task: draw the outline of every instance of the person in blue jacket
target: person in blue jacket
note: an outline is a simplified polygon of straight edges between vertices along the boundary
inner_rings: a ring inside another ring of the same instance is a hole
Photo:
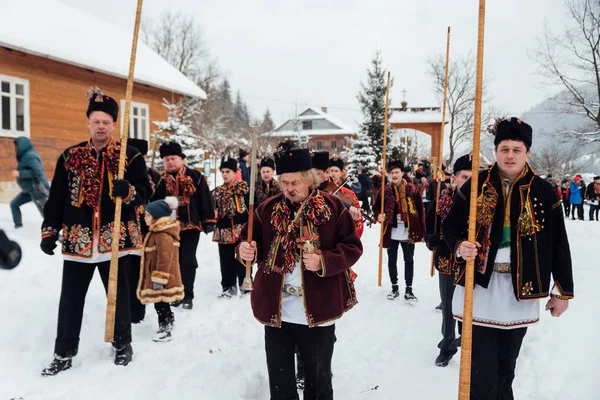
[[[36,152],[30,139],[26,137],[19,137],[14,140],[18,165],[16,170],[12,173],[16,179],[21,191],[10,203],[15,228],[19,228],[23,226],[22,221],[22,215],[20,210],[20,206],[33,201],[43,217],[43,208],[48,198],[49,190],[49,184],[44,172],[43,166],[40,155]]]
[[[577,210],[577,217],[580,221],[584,219],[583,204],[583,200],[581,194],[580,185],[581,177],[577,175],[573,180],[570,185],[570,191],[569,189],[570,195],[569,199],[571,206],[571,210],[572,220],[576,220],[575,210]]]

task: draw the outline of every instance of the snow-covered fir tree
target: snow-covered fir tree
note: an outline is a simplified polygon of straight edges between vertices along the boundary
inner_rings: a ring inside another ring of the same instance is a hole
[[[382,59],[379,51],[377,51],[372,61],[372,68],[367,71],[368,79],[366,84],[361,81],[358,98],[363,116],[363,122],[360,129],[369,137],[372,147],[376,155],[377,162],[379,161],[383,153],[383,139],[385,116],[385,107],[386,87],[387,83],[386,76],[386,72],[383,68],[382,63]],[[390,89],[393,85],[393,78],[390,84]]]
[[[364,131],[362,131],[351,141],[352,147],[347,153],[348,172],[351,173],[355,172],[360,167],[370,169],[374,169],[377,165],[376,161],[377,157],[371,143],[370,139]]]
[[[177,103],[173,104],[163,99],[163,106],[168,109],[168,121],[153,121],[157,128],[157,139],[155,161],[154,165],[156,169],[162,167],[162,160],[159,153],[159,148],[162,143],[170,141],[176,142],[181,145],[183,152],[186,156],[188,168],[201,168],[204,158],[204,150],[200,145],[200,139],[191,129],[193,119],[200,113],[200,109],[201,103],[196,99],[185,99]],[[152,155],[152,148],[149,153]]]

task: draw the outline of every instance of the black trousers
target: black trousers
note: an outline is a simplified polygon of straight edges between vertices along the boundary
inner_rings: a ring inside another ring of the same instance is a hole
[[[145,313],[146,309],[145,305],[141,303],[137,297],[136,291],[140,276],[140,268],[141,256],[131,255],[130,258],[130,264],[128,277],[129,287],[130,304],[131,322],[134,323],[138,323],[142,321],[145,317]]]
[[[184,299],[194,299],[194,285],[198,263],[196,257],[196,253],[200,237],[200,231],[193,229],[180,232],[180,246],[179,250],[180,268],[183,286],[184,286]]]
[[[571,212],[572,220],[576,220],[576,210],[577,212],[577,219],[582,220],[584,220],[584,213],[583,204],[571,204]]]
[[[224,291],[232,287],[236,288],[236,277],[240,287],[241,287],[246,274],[245,266],[238,261],[235,257],[235,250],[236,244],[224,244],[218,243],[219,251],[220,263],[222,278],[221,284]]]
[[[392,285],[397,285],[398,283],[397,261],[398,255],[398,248],[401,244],[403,255],[405,270],[405,282],[407,287],[412,286],[414,273],[414,254],[415,246],[414,244],[410,244],[406,241],[401,241],[391,240],[390,246],[387,250],[388,254],[388,266],[390,278]]]
[[[170,307],[170,303],[161,302],[157,303],[153,303],[158,316],[159,325],[168,324],[172,324],[174,321],[174,315]]]
[[[456,326],[456,322],[453,316],[452,309],[452,301],[455,287],[454,284],[454,276],[451,274],[444,274],[438,273],[439,281],[439,288],[441,297],[442,313],[442,328],[441,326],[442,339],[438,345],[440,352],[449,355],[454,355],[457,351],[457,347],[454,341],[456,337],[455,330]]]
[[[563,201],[564,211],[566,216],[569,217],[570,215],[571,206],[568,200],[567,201]]]
[[[331,379],[331,363],[335,339],[335,325],[324,327],[309,328],[308,326],[283,322],[281,328],[276,328],[265,326],[265,344],[271,400],[298,400],[295,375],[294,351],[296,344],[304,364],[305,379],[304,400],[333,400],[333,391]]]
[[[598,220],[598,215],[600,210],[600,206],[592,204],[590,204],[589,215],[589,219],[590,221],[594,220],[594,213],[595,215],[595,219]]]
[[[73,357],[77,354],[86,294],[97,266],[103,285],[107,291],[110,266],[110,261],[103,262],[96,264],[90,264],[71,261],[64,261],[60,301],[59,306],[57,334],[54,353],[59,357],[68,358]],[[130,256],[119,257],[116,311],[113,346],[118,350],[122,349],[131,343],[131,326],[129,296],[128,271]]]
[[[527,328],[521,328],[506,330],[473,325],[471,384],[470,396],[471,400],[513,400],[512,383],[514,379],[516,363]]]
[[[365,198],[358,199],[361,201],[361,208],[367,213],[371,213],[371,207],[368,196],[367,198],[366,196]]]

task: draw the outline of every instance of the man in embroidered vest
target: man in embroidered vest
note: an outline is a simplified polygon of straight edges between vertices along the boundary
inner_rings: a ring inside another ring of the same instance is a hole
[[[380,190],[375,197],[373,211],[379,223],[385,224],[383,247],[388,249],[388,266],[390,278],[392,285],[392,290],[387,297],[391,301],[399,297],[398,276],[397,268],[398,246],[402,248],[405,270],[405,282],[406,286],[404,300],[409,301],[416,301],[417,297],[413,293],[412,287],[414,272],[414,257],[415,243],[422,242],[425,229],[425,216],[423,202],[416,185],[403,180],[404,163],[399,160],[392,160],[388,162],[387,170],[390,176],[391,182],[385,186],[384,199],[384,213],[381,212],[381,199],[382,191]]]
[[[319,182],[313,168],[309,149],[286,149],[276,154],[276,168],[283,193],[269,199],[255,211],[253,237],[255,241],[250,244],[245,241],[247,225],[242,232],[242,242],[238,247],[241,260],[259,263],[254,283],[255,287],[251,294],[251,303],[254,315],[265,327],[265,341],[271,400],[298,399],[294,369],[294,347],[297,345],[305,366],[306,385],[304,391],[304,399],[333,399],[331,376],[331,362],[335,337],[335,321],[358,302],[349,270],[362,255],[362,245],[356,233],[351,216],[337,197],[316,190]]]
[[[528,326],[538,322],[540,314],[539,299],[551,296],[545,308],[556,318],[567,310],[569,299],[573,297],[573,282],[571,258],[560,198],[550,183],[536,175],[527,162],[532,144],[532,127],[516,118],[498,120],[490,129],[494,136],[496,162],[490,170],[480,171],[478,186],[476,243],[467,242],[471,181],[466,182],[456,193],[452,206],[442,225],[442,235],[455,257],[455,290],[452,307],[455,318],[462,320],[464,299],[465,260],[475,260],[475,285],[473,303],[472,361],[471,374],[471,400],[500,400],[513,399],[512,385],[515,375],[516,362]],[[551,278],[555,281],[551,289]]]
[[[259,170],[261,174],[261,181],[256,183],[255,198],[255,207],[257,208],[267,199],[280,193],[281,190],[277,182],[273,179],[275,166],[275,160],[269,157],[264,157],[259,164]]]
[[[241,287],[244,279],[246,270],[244,265],[237,260],[235,254],[235,248],[239,241],[241,229],[248,219],[248,211],[246,205],[246,199],[248,195],[248,186],[244,180],[235,180],[235,174],[237,170],[237,160],[230,158],[224,158],[221,162],[220,169],[224,184],[216,188],[213,194],[217,219],[212,241],[218,243],[222,279],[221,283],[222,291],[218,298],[228,299],[238,294],[237,284],[242,292],[246,293]]]
[[[454,256],[444,241],[441,232],[442,223],[449,211],[455,192],[455,187],[460,189],[465,182],[471,178],[472,172],[472,157],[467,154],[457,159],[454,164],[451,180],[453,186],[442,190],[438,203],[434,202],[426,216],[426,229],[424,236],[427,247],[434,252],[434,265],[438,272],[442,317],[442,339],[438,345],[440,352],[434,363],[438,366],[445,368],[456,352],[460,339],[456,340],[455,331],[456,322],[452,313],[452,301],[454,290],[454,275],[451,270]],[[459,334],[462,326],[459,322]]]
[[[142,236],[136,208],[146,202],[151,189],[143,156],[134,148],[127,145],[127,158],[124,179],[117,179],[120,149],[120,144],[111,137],[115,129],[119,110],[115,100],[95,88],[88,91],[89,104],[86,114],[88,118],[89,140],[66,149],[58,158],[48,200],[44,208],[41,248],[46,254],[53,255],[59,233],[62,229],[62,250],[64,261],[54,361],[41,373],[45,376],[54,375],[71,367],[71,359],[77,354],[86,293],[97,266],[103,284],[107,289],[112,249],[112,238],[116,197],[122,198],[116,314],[113,346],[116,350],[115,365],[126,365],[132,360],[131,329],[128,277],[129,254],[138,254],[142,246]]]
[[[214,210],[209,188],[205,178],[202,173],[186,166],[184,162],[186,157],[178,143],[174,142],[162,143],[159,149],[160,155],[163,161],[165,170],[156,186],[153,200],[164,199],[168,196],[178,197],[179,205],[177,212],[177,219],[180,224],[180,246],[179,251],[181,275],[184,287],[185,296],[182,302],[173,302],[173,306],[182,305],[182,308],[189,310],[193,309],[194,285],[198,265],[196,254],[201,232],[209,233],[214,230]]]

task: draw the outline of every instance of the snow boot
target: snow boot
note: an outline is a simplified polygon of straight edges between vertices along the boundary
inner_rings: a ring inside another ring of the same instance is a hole
[[[54,376],[63,371],[70,369],[72,366],[72,362],[71,358],[66,358],[62,359],[56,356],[53,361],[42,371],[41,376]]]
[[[451,354],[446,354],[442,352],[441,351],[435,361],[436,366],[440,367],[444,367],[448,366],[449,362],[453,357],[453,355]]]
[[[172,337],[171,333],[172,331],[172,327],[173,327],[172,323],[165,323],[160,325],[158,330],[155,336],[153,337],[153,341],[158,342],[167,342],[171,341]]]
[[[458,337],[454,340],[454,343],[456,347],[461,347],[462,341],[462,337],[460,336]]]
[[[392,285],[392,291],[387,295],[387,299],[390,300],[394,300],[399,297],[399,290],[398,285]]]
[[[184,299],[182,302],[182,308],[186,310],[191,310],[193,307],[193,300],[191,299]]]
[[[407,285],[405,292],[404,299],[411,302],[414,301],[418,301],[417,297],[413,294],[412,287],[408,286]]]
[[[132,361],[133,355],[133,350],[131,344],[128,344],[126,347],[120,350],[116,350],[116,354],[114,363],[116,364],[114,365],[126,366]]]
[[[18,223],[16,224],[15,225],[15,229],[18,229],[23,227],[23,224],[22,223]]]
[[[229,299],[237,295],[237,288],[233,287],[229,287],[231,288],[223,289],[222,293],[218,296],[218,298],[225,299]]]

